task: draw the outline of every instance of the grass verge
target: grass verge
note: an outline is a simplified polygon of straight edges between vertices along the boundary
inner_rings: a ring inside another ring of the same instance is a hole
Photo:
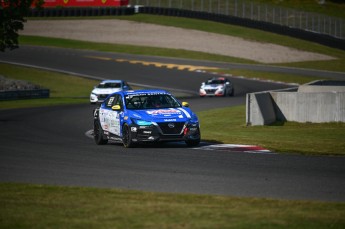
[[[345,228],[345,203],[337,203],[302,201],[292,201],[251,198],[237,198],[221,196],[177,194],[167,194],[111,189],[81,188],[75,187],[55,187],[43,185],[5,184],[0,184],[0,219],[2,228],[114,228],[172,228],[176,229],[181,228],[187,229],[192,228],[262,228],[266,229],[293,228],[304,228],[319,229],[330,228]]]
[[[49,106],[67,104],[88,103],[90,93],[93,87],[100,82],[97,80],[93,80],[52,72],[36,69],[0,63],[0,74],[8,78],[28,81],[45,88],[50,89],[50,98],[44,99],[12,100],[14,101],[0,101],[0,109],[22,108],[27,107]]]
[[[244,118],[245,116],[245,106],[238,106],[236,107],[217,109],[206,111],[198,112],[198,116],[200,120],[202,131],[202,139],[205,140],[220,142],[224,143],[260,145],[273,151],[284,153],[299,153],[307,155],[345,155],[345,142],[342,140],[345,139],[345,123],[324,123],[320,124],[287,122],[285,123],[278,123],[268,126],[246,126]]]

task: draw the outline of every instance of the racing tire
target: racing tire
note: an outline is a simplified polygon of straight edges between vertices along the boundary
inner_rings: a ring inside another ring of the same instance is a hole
[[[230,94],[228,95],[232,97],[233,97],[235,92],[234,93],[234,88],[233,88]]]
[[[96,144],[99,145],[104,145],[108,143],[108,139],[105,139],[103,133],[101,126],[98,120],[95,120],[94,123],[94,139]]]
[[[130,129],[131,128],[127,125],[129,124],[124,124],[122,130],[122,138],[123,146],[126,148],[131,148],[135,147],[135,143],[132,141],[132,137]]]
[[[199,145],[200,143],[200,139],[195,139],[193,140],[186,140],[185,143],[186,143],[188,147],[195,147]]]

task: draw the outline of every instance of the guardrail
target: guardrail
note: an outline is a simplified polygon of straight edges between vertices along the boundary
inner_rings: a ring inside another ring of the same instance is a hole
[[[261,21],[302,30],[309,31],[314,33],[323,34],[342,39],[345,39],[345,21],[343,18],[339,18],[312,12],[308,12],[269,4],[255,2],[248,0],[131,0],[130,4],[142,5],[147,7],[170,8],[200,12],[203,12],[249,19],[255,21]],[[316,0],[314,4],[318,4]]]
[[[36,9],[32,9],[28,16],[31,17],[71,17],[94,16],[109,16],[132,15],[136,13],[151,14],[170,16],[193,18],[213,21],[230,24],[242,26],[250,28],[258,29],[279,34],[293,37],[314,42],[330,47],[345,50],[345,40],[334,37],[329,35],[316,33],[295,28],[292,28],[288,26],[275,24],[269,22],[252,20],[247,18],[243,18],[234,16],[200,11],[187,10],[183,9],[154,7],[139,6],[141,7],[86,7],[64,8],[45,8],[40,10]]]
[[[25,99],[44,98],[49,98],[50,94],[50,90],[48,89],[36,89],[32,90],[16,90],[0,91],[0,101],[3,100],[10,100]]]
[[[144,6],[139,8],[138,12],[145,14],[152,14],[169,16],[184,17],[191,18],[214,21],[229,24],[262,30],[279,34],[293,37],[314,42],[330,47],[345,50],[345,40],[333,37],[328,35],[316,33],[286,26],[282,25],[274,24],[269,22],[252,20],[251,19],[238,17],[227,15],[198,11],[194,11],[188,10],[171,8],[149,7]]]

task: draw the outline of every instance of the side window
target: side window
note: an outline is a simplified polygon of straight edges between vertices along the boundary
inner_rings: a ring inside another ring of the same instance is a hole
[[[114,105],[121,105],[119,106],[123,107],[122,98],[122,96],[120,95],[114,95],[116,96],[114,101],[113,104]]]
[[[105,104],[107,108],[111,108],[112,107],[115,100],[115,96],[112,96],[107,99]]]

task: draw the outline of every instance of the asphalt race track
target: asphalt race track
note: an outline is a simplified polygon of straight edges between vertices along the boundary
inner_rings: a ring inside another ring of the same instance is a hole
[[[138,148],[126,149],[119,144],[113,143],[103,146],[97,146],[92,139],[86,136],[86,132],[92,128],[92,105],[80,105],[8,110],[0,110],[0,182],[18,182],[75,186],[106,187],[165,192],[212,194],[303,200],[345,201],[345,158],[313,156],[247,153],[189,148],[180,143],[174,143],[155,145],[146,145]],[[189,102],[193,110],[198,111],[220,107],[244,104],[246,93],[250,92],[289,87],[287,85],[234,78],[235,90],[235,97],[219,98],[199,98],[195,96],[201,81],[212,76],[211,74],[196,72],[189,69],[179,69],[180,65],[218,67],[229,64],[165,58],[160,58],[77,50],[23,46],[17,50],[0,54],[0,61],[10,62],[77,74],[91,77],[124,79],[133,84],[172,89],[178,93],[182,92],[193,96],[182,99]],[[237,66],[245,69],[245,65]],[[202,146],[208,144],[203,141]]]

